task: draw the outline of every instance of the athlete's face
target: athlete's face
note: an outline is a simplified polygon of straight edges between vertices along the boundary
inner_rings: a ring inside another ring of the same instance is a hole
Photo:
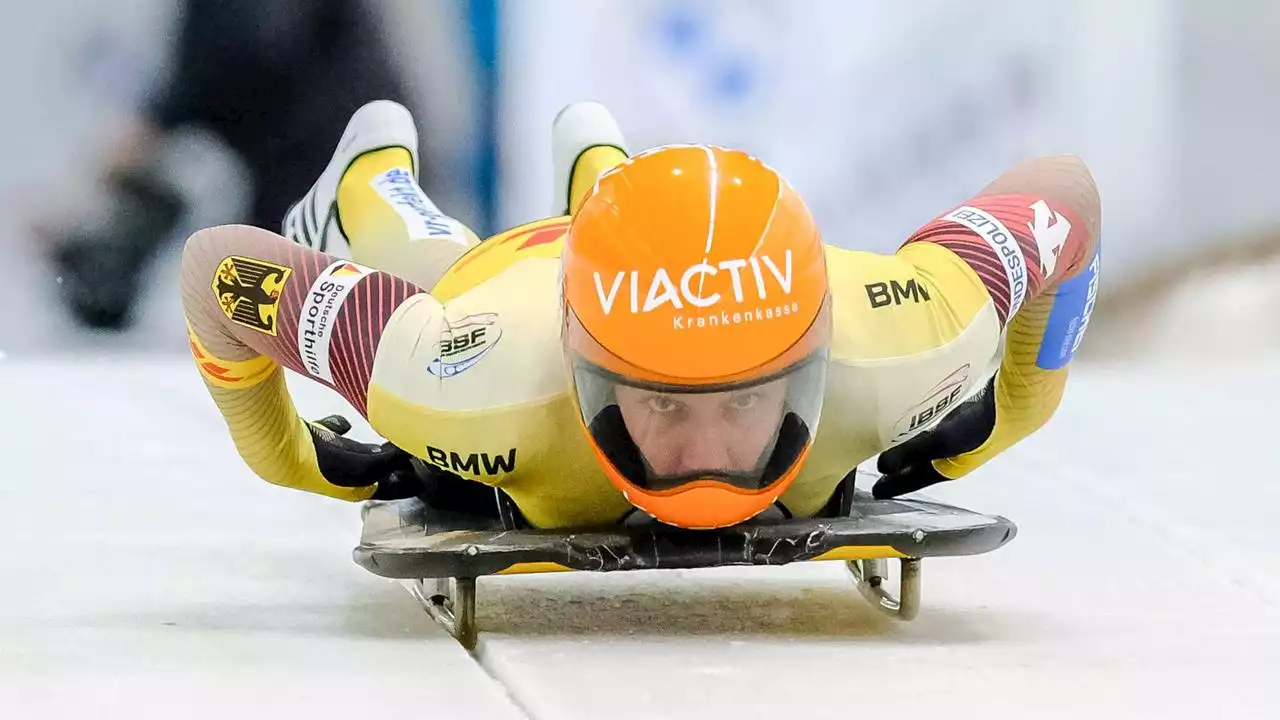
[[[786,379],[781,379],[758,386],[737,390],[704,394],[682,394],[664,393],[624,386],[617,386],[617,399],[627,430],[655,474],[663,476],[676,476],[701,471],[751,472],[758,467],[781,422],[786,394]]]

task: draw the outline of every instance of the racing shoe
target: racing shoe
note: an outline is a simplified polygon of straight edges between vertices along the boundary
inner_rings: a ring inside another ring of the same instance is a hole
[[[600,174],[626,160],[629,155],[624,137],[619,125],[606,107],[599,103],[590,101],[580,101],[565,106],[557,114],[552,123],[552,148],[556,199],[552,212],[558,216],[574,213]]]
[[[328,165],[310,190],[286,212],[282,234],[293,241],[328,254],[347,259],[351,258],[349,238],[344,234],[338,215],[338,188],[348,168],[360,156],[380,149],[397,147],[407,150],[411,158],[413,178],[416,184],[420,173],[417,130],[411,114],[403,105],[390,100],[377,100],[366,104],[353,114]]]

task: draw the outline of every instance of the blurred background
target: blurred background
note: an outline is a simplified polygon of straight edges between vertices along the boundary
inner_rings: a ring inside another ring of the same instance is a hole
[[[1280,325],[1264,315],[1280,296],[1270,278],[1280,271],[1280,137],[1280,5],[1260,0],[1213,4],[1186,0],[1083,1],[1050,4],[995,0],[922,0],[910,3],[823,0],[84,0],[23,4],[0,51],[6,106],[0,185],[0,258],[10,270],[0,344],[5,357],[186,352],[174,270],[181,239],[199,227],[234,220],[276,228],[285,210],[324,167],[351,110],[379,96],[396,99],[413,109],[421,132],[425,187],[437,203],[484,234],[551,211],[550,121],[565,102],[592,98],[612,107],[635,149],[673,141],[713,142],[747,149],[783,171],[812,206],[830,243],[888,252],[943,208],[964,199],[1017,160],[1041,153],[1074,153],[1089,162],[1103,195],[1105,247],[1101,296],[1080,360],[1180,360],[1240,353],[1266,356],[1280,350]]]

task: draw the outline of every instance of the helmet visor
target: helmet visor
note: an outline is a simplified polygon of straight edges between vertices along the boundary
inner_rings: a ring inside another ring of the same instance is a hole
[[[584,423],[603,455],[629,483],[653,493],[673,492],[692,482],[712,480],[749,492],[766,490],[796,464],[816,431],[825,387],[825,352],[817,352],[769,376],[716,386],[683,386],[627,379],[580,358],[573,360],[574,382]]]

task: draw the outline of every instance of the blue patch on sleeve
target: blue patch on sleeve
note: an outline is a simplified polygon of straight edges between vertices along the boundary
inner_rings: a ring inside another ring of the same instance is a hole
[[[1071,359],[1082,340],[1097,297],[1101,245],[1099,241],[1091,262],[1085,270],[1075,277],[1062,283],[1058,288],[1045,330],[1036,363],[1037,367],[1047,370],[1055,370],[1064,367]]]

